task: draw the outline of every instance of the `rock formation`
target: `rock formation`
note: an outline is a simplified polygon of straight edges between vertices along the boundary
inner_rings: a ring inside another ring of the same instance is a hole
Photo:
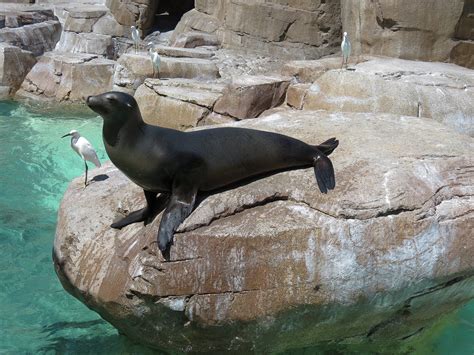
[[[457,64],[468,64],[468,60],[462,58],[466,52],[474,53],[472,22],[473,7],[471,0],[462,0],[450,1],[438,0],[427,2],[416,2],[408,0],[399,1],[391,0],[350,0],[341,2],[342,11],[342,28],[351,35],[354,54],[372,54],[409,59],[429,61],[445,61],[450,58]],[[459,49],[452,52],[453,48],[459,45],[459,40],[471,40],[464,42],[463,46],[469,48]]]
[[[135,95],[146,122],[183,130],[203,125],[226,124],[282,132],[315,144],[336,135],[342,143],[333,155],[338,187],[328,195],[319,194],[311,168],[282,173],[207,197],[179,229],[169,263],[164,263],[156,249],[155,238],[160,217],[147,227],[136,224],[117,232],[109,228],[110,222],[120,215],[143,205],[142,193],[110,164],[95,172],[109,174],[109,178],[82,189],[82,178],[72,182],[61,204],[54,250],[55,267],[65,288],[125,334],[135,340],[166,351],[224,351],[268,353],[332,342],[385,344],[415,337],[440,317],[473,298],[474,268],[472,254],[473,198],[474,75],[474,44],[472,1],[315,0],[182,0],[84,0],[69,2],[58,0],[38,0],[32,5],[26,0],[7,5],[0,0],[0,95],[58,102],[82,102],[86,96],[114,89]],[[354,49],[347,70],[342,70],[339,46],[343,29],[348,32]],[[154,74],[146,44],[151,41],[161,57],[161,68]],[[173,31],[158,33],[165,11],[170,21],[185,13]],[[135,53],[130,36],[130,25],[138,27],[142,39]],[[427,61],[449,61],[458,65]]]
[[[336,52],[340,41],[340,1],[325,1],[299,2],[280,0],[274,0],[262,2],[234,1],[196,0],[196,9],[189,12],[184,16],[173,35],[172,42],[178,43],[183,41],[187,37],[195,35],[195,31],[214,35],[224,47],[257,50],[264,54],[296,59],[317,58]]]
[[[167,351],[225,351],[270,353],[332,341],[385,343],[407,339],[419,333],[442,315],[459,307],[474,296],[473,228],[474,182],[473,140],[429,119],[382,114],[346,114],[317,111],[287,111],[256,120],[248,120],[234,125],[281,132],[315,144],[331,136],[339,137],[341,144],[332,156],[336,171],[337,186],[333,192],[323,195],[318,192],[312,168],[285,172],[207,197],[181,226],[171,250],[171,262],[164,262],[155,242],[160,217],[147,226],[135,224],[118,231],[109,227],[112,220],[143,205],[142,192],[110,164],[94,173],[108,175],[109,179],[93,183],[84,191],[81,178],[74,180],[61,202],[54,249],[56,270],[65,288],[125,334],[142,343]]]
[[[454,128],[462,133],[474,136],[474,71],[451,64],[419,62],[387,58],[372,58],[364,57],[361,63],[352,66],[351,70],[333,69],[336,64],[334,60],[295,62],[288,62],[282,70],[285,75],[293,75],[303,82],[309,82],[309,85],[297,85],[288,92],[288,104],[299,109],[321,109],[331,111],[389,113],[432,118]]]

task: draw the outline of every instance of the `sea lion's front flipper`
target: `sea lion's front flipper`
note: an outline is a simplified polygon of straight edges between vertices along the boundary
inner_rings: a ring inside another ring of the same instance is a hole
[[[335,180],[334,169],[332,163],[328,157],[321,153],[319,153],[314,159],[314,169],[318,186],[322,193],[327,193],[328,190],[334,189],[335,185]]]
[[[131,224],[143,221],[147,223],[148,218],[156,212],[157,202],[156,198],[157,192],[145,191],[144,192],[147,204],[146,207],[136,211],[131,212],[128,216],[116,222],[111,225],[112,228],[120,229],[130,224]]]
[[[159,249],[161,250],[163,257],[168,261],[170,257],[169,253],[171,245],[173,244],[173,234],[179,226],[191,213],[194,207],[198,188],[188,183],[179,182],[174,180],[171,197],[168,205],[162,217],[157,238]]]

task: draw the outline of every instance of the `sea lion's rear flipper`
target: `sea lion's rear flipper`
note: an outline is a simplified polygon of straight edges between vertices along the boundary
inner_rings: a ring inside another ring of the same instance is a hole
[[[176,180],[173,184],[172,192],[170,200],[161,220],[157,238],[159,248],[165,260],[169,260],[170,256],[170,248],[173,243],[173,234],[179,226],[191,213],[194,207],[197,193],[197,186],[191,186],[188,184],[178,183]]]
[[[328,157],[323,154],[318,154],[314,159],[314,169],[318,186],[322,193],[327,193],[328,190],[334,189],[335,185],[335,180],[334,169],[332,163]]]
[[[327,156],[329,156],[337,147],[339,143],[339,141],[334,137],[333,137],[324,142],[317,146],[313,146],[316,148],[320,151]]]
[[[168,195],[161,194],[159,199],[156,198],[157,193],[149,191],[144,191],[144,192],[147,203],[146,207],[136,211],[131,212],[124,218],[116,222],[111,225],[112,228],[120,229],[130,224],[131,224],[143,221],[147,224],[149,218],[159,212],[164,208],[164,201],[165,203]]]

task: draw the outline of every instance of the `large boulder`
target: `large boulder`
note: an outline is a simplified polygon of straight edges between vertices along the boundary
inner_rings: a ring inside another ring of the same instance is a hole
[[[389,113],[428,117],[452,127],[459,131],[469,135],[474,135],[474,71],[451,64],[409,61],[399,59],[381,58],[372,59],[353,66],[348,70],[328,70],[318,77],[311,86],[307,86],[303,94],[303,103],[298,107],[298,99],[294,107],[311,110],[320,109],[331,111]]]
[[[474,201],[473,140],[429,119],[382,114],[329,113],[318,111],[290,111],[232,125],[280,132],[317,144],[334,135],[342,142],[331,157],[336,171],[337,188],[326,195],[319,193],[312,168],[284,172],[209,196],[201,202],[176,233],[170,261],[165,263],[155,243],[160,217],[148,225],[134,224],[119,231],[110,228],[110,223],[124,213],[141,208],[144,203],[142,192],[109,163],[91,175],[104,175],[84,190],[82,178],[74,179],[60,204],[53,256],[57,273],[65,289],[112,324],[122,333],[139,342],[167,351],[206,352],[276,353],[286,349],[310,346],[326,341],[352,343],[392,344],[416,337],[443,315],[456,309],[474,297],[474,261],[473,257]]]
[[[444,61],[448,59],[451,51],[455,44],[454,40],[456,36],[455,32],[458,24],[462,18],[464,4],[471,1],[461,0],[446,1],[444,0],[424,1],[398,0],[347,0],[341,1],[342,19],[342,26],[344,31],[348,32],[352,42],[353,54],[372,54],[409,59],[433,61]]]
[[[106,0],[105,3],[109,8],[113,16],[120,24],[128,27],[134,25],[141,30],[143,34],[147,34],[151,29],[154,23],[157,9],[160,1],[154,0],[122,0],[118,1],[114,0]]]
[[[285,58],[319,58],[337,51],[340,40],[340,30],[341,26],[339,1],[293,1],[281,0],[259,1],[216,1],[202,0],[196,2],[196,9],[185,14],[176,28],[171,41],[179,43],[179,37],[191,31],[200,31],[207,34],[215,34],[219,42],[225,47],[256,50],[262,53]]]
[[[3,43],[0,43],[0,87],[9,88],[3,90],[4,94],[0,94],[0,98],[4,98],[14,93],[20,86],[27,74],[36,62],[34,55],[31,52],[20,49],[20,48]]]
[[[274,76],[253,76],[247,75],[234,78],[230,81],[205,81],[178,79],[163,80],[149,79],[135,91],[135,97],[141,108],[144,120],[149,123],[165,127],[183,130],[192,127],[257,117],[264,111],[280,105],[284,100],[286,91],[290,81],[290,77]]]
[[[159,51],[163,54],[169,55],[174,54],[182,54],[176,57],[164,56],[160,56],[160,66],[159,71],[154,72],[149,53],[145,52],[131,53],[127,53],[120,56],[114,77],[114,85],[117,90],[124,91],[133,94],[138,87],[144,82],[146,78],[152,78],[153,76],[161,78],[193,78],[202,80],[207,79],[214,79],[220,76],[218,68],[215,63],[208,58],[200,58],[199,55],[204,55],[205,51],[196,51],[195,57],[189,57],[185,54],[194,55],[189,49],[185,51],[180,48],[176,50],[165,49],[170,47],[168,47],[160,47]]]
[[[0,42],[4,42],[21,48],[31,52],[36,56],[42,55],[45,52],[50,51],[54,48],[60,37],[61,31],[61,26],[59,22],[55,20],[50,20],[42,22],[13,28],[4,27],[0,29]]]
[[[141,109],[142,117],[147,123],[164,127],[182,130],[193,127],[209,123],[208,117],[213,114],[213,108],[217,100],[223,95],[226,85],[221,82],[201,82],[193,80],[179,79],[167,80],[147,79],[144,84],[139,87],[135,93],[135,97]],[[223,117],[224,121],[234,121],[231,117],[227,116]]]
[[[28,74],[25,79],[20,89],[17,93],[18,97],[24,98],[41,99],[58,101],[81,102],[86,96],[99,94],[112,89],[114,68],[116,63],[113,61],[89,54],[52,52],[48,52],[40,58],[38,62]]]

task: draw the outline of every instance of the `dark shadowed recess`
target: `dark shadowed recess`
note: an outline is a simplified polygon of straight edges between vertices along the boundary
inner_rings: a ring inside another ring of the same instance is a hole
[[[156,14],[154,18],[152,27],[150,32],[158,31],[163,32],[174,30],[179,21],[184,14],[194,8],[194,0],[183,0],[179,1],[173,0],[160,0],[156,1],[157,5]]]

